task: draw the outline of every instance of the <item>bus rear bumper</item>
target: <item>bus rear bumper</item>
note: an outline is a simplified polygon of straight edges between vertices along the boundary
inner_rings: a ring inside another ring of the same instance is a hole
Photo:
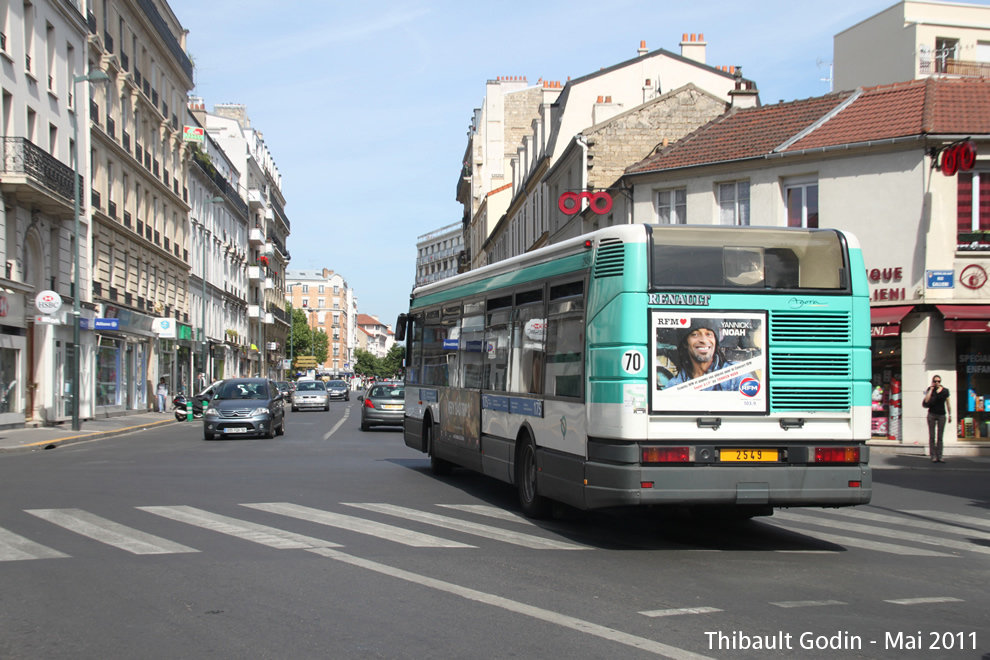
[[[843,466],[775,466],[771,467],[677,466],[652,467],[613,465],[590,462],[586,466],[585,506],[589,509],[626,506],[661,505],[744,505],[828,507],[852,506],[869,503],[872,495],[872,469],[866,464]]]

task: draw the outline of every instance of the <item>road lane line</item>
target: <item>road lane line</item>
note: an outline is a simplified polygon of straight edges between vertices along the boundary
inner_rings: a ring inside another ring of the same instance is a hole
[[[690,608],[680,608],[660,610],[644,611],[638,613],[648,617],[658,617],[675,616],[687,614],[700,614],[715,613],[724,611],[720,609],[711,607],[694,607]]]
[[[900,525],[940,532],[990,540],[990,532],[962,528],[938,522],[928,521],[856,510],[831,510],[827,513],[834,515],[838,515],[877,522]]]
[[[345,422],[349,416],[350,408],[348,407],[345,413],[342,417],[328,432],[323,435],[323,440],[325,441],[329,439]]]
[[[241,504],[246,507],[278,514],[376,537],[414,547],[475,548],[476,546],[466,544],[412,531],[397,527],[360,518],[287,503]]]
[[[577,550],[591,549],[587,546],[544,538],[457,519],[394,505],[369,503],[343,503],[344,505],[391,515],[469,534],[534,549]]]
[[[316,547],[344,547],[340,544],[279,529],[208,512],[188,506],[148,506],[137,508],[163,517],[221,533],[277,549],[306,549]]]
[[[786,608],[791,608],[814,607],[821,606],[846,605],[847,603],[841,601],[831,600],[822,600],[820,601],[794,601],[774,602],[768,603],[777,607]]]
[[[898,531],[872,525],[863,525],[832,520],[833,519],[788,512],[775,512],[775,516],[785,520],[840,529],[847,531],[856,532],[904,541],[909,541],[985,554],[990,554],[990,548],[971,543],[915,533]]]
[[[64,528],[105,544],[139,555],[154,554],[193,553],[199,551],[154,535],[136,530],[78,509],[39,509],[26,512]]]
[[[785,530],[815,538],[842,546],[856,547],[876,551],[909,556],[944,557],[957,557],[955,555],[917,548],[833,534],[800,528],[791,527],[764,518],[761,522],[773,525]],[[780,514],[775,513],[775,517]]]
[[[659,642],[630,634],[583,620],[502,597],[453,584],[354,556],[330,549],[310,549],[309,552],[392,577],[526,616],[542,621],[642,650],[674,660],[713,660],[712,658]]]
[[[70,557],[68,555],[34,542],[26,538],[4,529],[0,527],[0,561],[12,561]]]
[[[965,602],[964,600],[952,597],[925,597],[921,598],[895,599],[883,601],[894,604],[907,605],[926,604],[950,602]]]
[[[953,521],[965,525],[972,525],[990,527],[990,519],[981,518],[957,514],[946,513],[935,511],[916,511],[905,511],[904,513],[940,519],[947,521]],[[963,534],[969,532],[969,530],[959,529],[957,533]]]

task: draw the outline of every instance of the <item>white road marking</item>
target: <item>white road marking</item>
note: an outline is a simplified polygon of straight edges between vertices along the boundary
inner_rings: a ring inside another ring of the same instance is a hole
[[[311,549],[309,552],[392,577],[502,609],[645,651],[674,660],[712,660],[711,658],[672,646],[541,608],[421,575],[330,549]]]
[[[841,509],[839,510],[830,510],[829,513],[833,515],[840,515],[864,520],[912,527],[945,533],[967,536],[971,538],[977,538],[990,540],[990,532],[985,532],[978,530],[971,530],[942,523],[874,513],[865,511]]]
[[[590,549],[586,546],[548,539],[448,517],[424,512],[409,508],[386,504],[364,503],[343,503],[344,505],[396,516],[408,520],[412,520],[490,539],[534,549],[579,550]]]
[[[408,530],[393,526],[364,519],[288,503],[260,503],[256,504],[242,504],[242,506],[278,514],[376,537],[414,547],[474,548],[474,546]]]
[[[775,517],[779,516],[782,519],[809,524],[842,529],[842,530],[856,532],[904,541],[911,541],[948,548],[952,548],[985,554],[990,554],[990,548],[966,542],[958,541],[927,535],[898,531],[872,525],[863,525],[841,521],[835,521],[827,518],[787,512],[775,512]]]
[[[965,602],[964,600],[952,597],[930,597],[926,598],[893,599],[883,601],[894,604],[907,605],[925,604],[951,602]]]
[[[350,413],[350,407],[348,406],[345,410],[345,412],[341,419],[326,433],[323,436],[323,440],[325,441],[329,439],[345,422],[348,418]]]
[[[823,600],[819,601],[795,601],[773,602],[769,604],[784,608],[791,608],[812,607],[821,606],[844,605],[848,604],[841,601],[831,600]]]
[[[306,536],[271,527],[208,512],[188,506],[148,506],[136,508],[167,518],[200,527],[277,549],[305,549],[317,547],[344,547],[339,544],[324,540]]]
[[[534,523],[520,514],[487,505],[462,505],[440,504],[438,506],[501,520],[518,523],[530,526],[537,527]]]
[[[137,555],[154,554],[191,553],[199,551],[154,535],[139,531],[78,509],[41,509],[37,510],[26,510],[26,512],[99,542],[119,548]]]
[[[970,516],[932,511],[906,511],[905,513],[922,516],[936,518],[947,521],[953,521],[965,525],[972,525],[990,527],[990,518],[981,518]],[[958,533],[968,533],[968,530],[958,530]]]
[[[4,529],[0,527],[0,561],[11,561],[70,557],[68,555],[34,542],[26,538]]]
[[[721,612],[721,609],[710,607],[695,607],[691,608],[680,608],[660,610],[646,611],[639,612],[639,614],[649,617],[659,617],[674,616],[688,614],[703,614]]]
[[[781,528],[842,546],[857,547],[865,549],[902,555],[936,557],[955,557],[955,555],[928,550],[845,536],[810,530],[803,528],[792,528],[771,520],[765,519],[761,521]],[[780,514],[775,513],[775,517]]]

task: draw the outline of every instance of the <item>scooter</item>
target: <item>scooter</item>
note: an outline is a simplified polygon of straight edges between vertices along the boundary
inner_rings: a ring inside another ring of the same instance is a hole
[[[180,393],[174,397],[172,401],[174,409],[174,413],[177,421],[186,421],[188,414],[188,406],[189,398],[184,394]],[[202,419],[203,415],[203,411],[202,400],[198,398],[193,398],[193,419]]]

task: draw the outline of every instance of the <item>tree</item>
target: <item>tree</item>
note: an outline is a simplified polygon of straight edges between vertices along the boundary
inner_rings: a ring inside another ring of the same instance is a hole
[[[318,329],[313,335],[313,353],[316,358],[317,364],[323,364],[327,361],[328,353],[329,339],[327,334],[323,329]]]
[[[354,368],[354,373],[360,375],[367,377],[380,377],[379,373],[381,365],[379,359],[371,353],[361,349],[356,349],[355,354],[356,358]]]
[[[295,356],[304,355],[310,355],[313,347],[313,334],[309,326],[307,313],[301,309],[292,308],[291,314],[292,322],[292,330],[290,338],[291,344],[291,355]]]
[[[394,378],[402,374],[403,363],[405,352],[404,346],[395,343],[390,349],[388,353],[382,361],[381,367],[383,374],[386,378]]]

